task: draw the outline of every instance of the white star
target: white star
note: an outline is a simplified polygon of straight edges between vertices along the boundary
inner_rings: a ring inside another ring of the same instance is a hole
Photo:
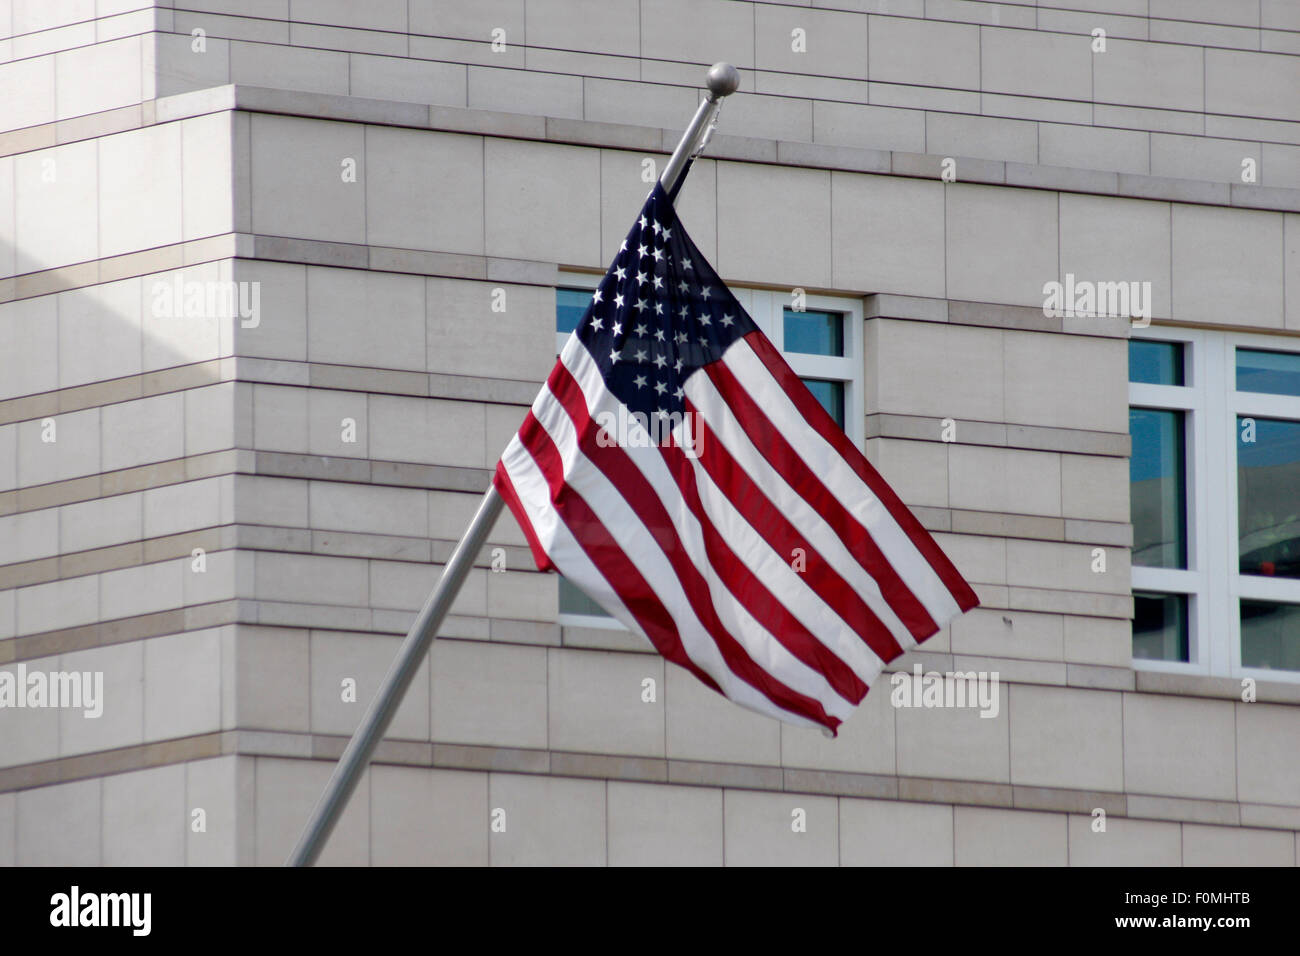
[[[618,279],[621,280],[625,278],[626,274],[625,270],[621,267],[617,267],[615,270],[615,274]]]
[[[683,264],[684,268],[689,271],[693,270],[693,261],[689,259],[684,259]]]
[[[648,330],[644,324],[638,323],[634,329],[634,333],[639,336],[643,336],[647,334]]]
[[[610,358],[611,362],[615,363],[619,360],[619,356],[616,350],[611,350],[610,354]]]
[[[653,256],[656,261],[660,261],[663,256],[663,250],[660,248],[656,248],[651,251]]]
[[[671,237],[671,232],[669,228],[663,226],[662,231],[662,237],[665,241]]]
[[[681,399],[684,395],[684,388],[679,386],[673,394],[675,398]]]
[[[637,388],[643,388],[647,383],[647,378],[643,375],[639,375],[634,379],[634,383]]]
[[[657,275],[653,277],[653,282],[655,289],[662,288],[663,278]]]
[[[637,279],[638,285],[642,285],[646,281],[646,277],[644,273],[638,271],[637,275]]]
[[[666,420],[669,418],[668,414],[663,408],[656,410],[655,415],[661,420]]]
[[[638,363],[642,363],[646,361],[647,357],[647,353],[643,350],[637,350],[634,357]]]
[[[593,315],[591,326],[593,330],[599,331],[603,329],[603,319],[598,316]]]
[[[598,303],[602,301],[602,294],[601,289],[597,288],[593,294],[593,302]]]
[[[639,299],[634,307],[638,312],[643,312],[648,306],[644,299]]]
[[[656,234],[660,234],[662,227],[656,220],[653,224],[653,230]]]
[[[662,395],[666,390],[666,385],[661,382],[657,382],[654,387],[656,393]]]
[[[615,321],[612,329],[612,334],[617,337],[622,334],[622,327],[620,322]]]
[[[656,355],[654,360],[654,364],[659,368],[663,368],[667,364],[665,359],[663,355]]]
[[[675,371],[680,372],[682,369],[684,364],[682,359],[678,358],[675,363]]]
[[[679,291],[685,292],[688,291],[689,287],[688,283],[684,280],[680,280],[678,285]]]
[[[675,340],[680,344],[686,344],[688,338],[686,333],[682,332],[675,335]]]
[[[638,254],[640,258],[644,258],[647,253],[647,248],[643,245],[638,245]]]
[[[701,297],[706,300],[709,298],[709,294],[710,290],[707,286],[702,286]]]
[[[683,318],[687,318],[689,315],[689,308],[685,305],[680,309],[679,315]]]
[[[656,315],[663,315],[663,304],[657,300],[655,303],[655,311]]]
[[[701,325],[705,326],[709,326],[711,323],[711,316],[707,313],[701,313],[698,318]]]
[[[656,340],[661,342],[664,341],[664,332],[662,328],[657,328],[654,333]]]
[[[627,247],[627,242],[625,238],[620,245],[620,252],[626,251]]]
[[[620,294],[616,294],[615,298],[615,302],[616,308],[622,308],[624,303],[624,297]]]
[[[643,231],[647,224],[646,219],[643,214],[638,221],[639,226]]]
[[[728,327],[732,325],[734,321],[733,315],[728,314],[724,314],[723,318],[721,319],[721,323],[724,327]]]

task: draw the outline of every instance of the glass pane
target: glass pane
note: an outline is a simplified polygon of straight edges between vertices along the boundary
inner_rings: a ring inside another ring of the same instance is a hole
[[[1290,353],[1236,349],[1236,389],[1240,391],[1300,396],[1300,353]]]
[[[591,302],[592,294],[591,290],[559,288],[556,295],[557,308],[556,315],[556,331],[566,333],[574,330]]]
[[[583,591],[563,577],[559,577],[559,600],[558,607],[559,613],[603,617],[610,617],[603,608],[594,601]]]
[[[1130,339],[1129,344],[1129,382],[1180,386],[1184,385],[1184,348],[1182,343]]]
[[[1189,662],[1188,600],[1185,595],[1134,593],[1135,608],[1132,629],[1132,653],[1134,659]]]
[[[1241,574],[1300,578],[1300,422],[1239,417],[1237,442],[1239,566]]]
[[[1240,604],[1242,665],[1246,667],[1289,670],[1300,670],[1300,605],[1294,605],[1242,600]]]
[[[830,414],[840,428],[844,429],[844,382],[814,379],[802,379],[814,396]]]
[[[1182,412],[1133,408],[1130,412],[1130,432],[1132,439],[1130,470],[1131,519],[1134,536],[1132,563],[1139,566],[1173,568],[1186,568],[1186,531],[1184,429]]]
[[[833,356],[844,356],[843,329],[843,314],[820,311],[807,311],[797,312],[790,309],[784,309],[784,351]]]

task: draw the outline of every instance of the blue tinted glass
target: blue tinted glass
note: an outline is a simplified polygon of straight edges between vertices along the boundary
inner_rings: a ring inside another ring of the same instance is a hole
[[[1240,349],[1236,350],[1236,389],[1240,391],[1300,396],[1300,353],[1289,353]]]
[[[843,331],[843,314],[819,311],[807,311],[797,312],[790,309],[784,309],[784,351],[832,356],[844,356]]]
[[[1129,340],[1129,382],[1140,383],[1182,386],[1184,382],[1183,367],[1183,345],[1178,343],[1143,340]]]
[[[813,379],[802,379],[808,388],[839,426],[842,430],[844,426],[844,382]]]
[[[1241,635],[1241,657],[1243,667],[1289,670],[1300,670],[1300,606],[1265,602],[1241,600],[1240,605]]]
[[[1300,579],[1300,422],[1243,417],[1238,419],[1237,437],[1239,570],[1243,574]]]
[[[1157,594],[1145,594],[1134,592],[1134,616],[1132,624],[1132,657],[1138,659],[1189,662],[1187,597],[1183,595]]]
[[[1134,408],[1130,412],[1130,431],[1132,442],[1130,465],[1131,522],[1133,526],[1132,564],[1149,567],[1186,568],[1185,471],[1183,412]]]
[[[571,332],[576,328],[591,301],[592,295],[591,290],[561,288],[556,291],[556,331],[564,333]]]

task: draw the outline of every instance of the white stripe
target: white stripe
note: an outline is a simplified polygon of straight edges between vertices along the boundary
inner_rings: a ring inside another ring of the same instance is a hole
[[[828,563],[854,589],[903,649],[915,646],[916,641],[882,595],[878,584],[849,550],[841,537],[806,500],[791,487],[780,472],[758,451],[749,435],[739,423],[709,377],[702,373],[690,377],[684,391],[720,444],[750,478]]]
[[[760,691],[734,674],[724,661],[721,652],[694,613],[674,570],[654,539],[618,489],[577,449],[574,424],[557,400],[542,404],[539,422],[556,443],[568,485],[583,497],[612,537],[652,587],[675,624],[682,646],[693,662],[712,677],[730,699],[753,710],[789,722],[815,727],[821,725],[776,706]],[[572,560],[582,549],[558,518],[547,523],[548,537],[538,536],[558,570],[643,637],[645,633],[620,601],[606,607],[600,593],[610,585],[583,552],[580,560]],[[757,665],[783,683],[820,702],[827,713],[846,719],[854,708],[836,694],[819,674],[792,658],[783,661],[777,651],[789,654],[772,639],[757,649],[770,652],[757,654],[738,638]],[[534,476],[519,468],[527,490],[525,508],[531,517],[540,510],[555,515],[545,478],[524,449]],[[821,690],[797,686],[790,671],[792,663],[802,669]],[[507,471],[514,482],[516,461],[507,462]],[[525,493],[516,485],[521,501],[525,501]]]
[[[724,354],[722,360],[808,466],[839,501],[870,533],[885,557],[935,621],[940,626],[960,613],[960,608],[942,580],[881,502],[839,453],[806,420],[743,337],[733,343]]]
[[[750,614],[725,585],[709,560],[700,524],[684,502],[660,451],[653,447],[623,447],[623,451],[652,486],[671,519],[686,555],[704,579],[720,622],[751,659],[788,687],[821,703],[826,712],[843,720],[852,713],[853,705],[838,694],[820,671],[799,660]],[[566,364],[582,391],[590,414],[594,417],[602,411],[618,408],[618,398],[607,391],[599,370],[584,349],[580,354],[566,355]],[[638,557],[628,551],[648,581],[658,586],[659,580],[646,571]],[[717,679],[696,654],[683,635],[687,653],[704,669]],[[635,521],[638,528],[643,527],[634,511],[626,506],[631,516],[623,521]],[[670,568],[671,580],[679,592],[682,585]],[[716,651],[712,638],[701,626],[701,634]],[[613,531],[611,517],[601,514],[602,521]],[[658,544],[647,532],[646,537],[660,555]],[[620,494],[614,489],[620,504],[627,505]],[[595,507],[593,497],[584,494],[584,498]],[[874,667],[877,675],[881,666],[877,658]],[[572,431],[572,422],[565,414],[564,418]],[[779,710],[784,720],[786,711]]]

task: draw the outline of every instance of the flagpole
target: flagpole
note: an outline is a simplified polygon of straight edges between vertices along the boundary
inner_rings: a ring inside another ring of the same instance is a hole
[[[402,643],[397,656],[344,751],[286,864],[295,867],[314,865],[410,685],[505,503],[493,486],[489,485],[469,526],[448,561],[441,576]],[[690,159],[707,143],[721,100],[739,87],[739,73],[733,65],[719,62],[709,69],[706,81],[708,91],[664,169],[659,181],[670,194]]]

